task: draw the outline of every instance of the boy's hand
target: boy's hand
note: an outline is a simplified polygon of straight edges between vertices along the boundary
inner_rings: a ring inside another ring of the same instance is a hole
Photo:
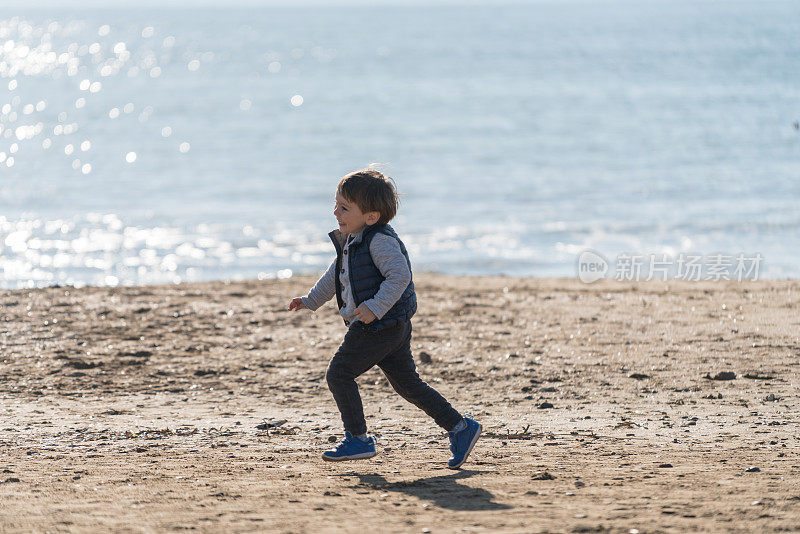
[[[297,297],[293,299],[289,305],[288,310],[290,311],[294,311],[307,308],[308,307],[303,304],[301,297]]]
[[[365,324],[369,324],[377,318],[375,314],[363,303],[359,305],[355,311],[355,315]]]

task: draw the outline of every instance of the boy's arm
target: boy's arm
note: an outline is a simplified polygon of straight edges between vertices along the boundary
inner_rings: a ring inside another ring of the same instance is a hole
[[[379,289],[372,299],[366,300],[363,304],[367,306],[378,319],[382,318],[400,298],[413,278],[407,261],[400,248],[399,242],[392,237],[382,234],[378,234],[372,240],[370,246],[370,252],[373,262],[385,279],[381,284]]]
[[[303,304],[310,310],[315,311],[329,300],[335,296],[336,292],[335,286],[336,266],[336,259],[334,259],[328,269],[309,292],[307,296],[302,297]]]

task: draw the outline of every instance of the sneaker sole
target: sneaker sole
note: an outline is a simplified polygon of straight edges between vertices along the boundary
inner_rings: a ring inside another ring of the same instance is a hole
[[[472,451],[478,440],[482,431],[482,425],[478,424],[478,428],[476,433],[465,454],[463,459],[459,464],[452,466],[447,466],[451,469],[459,469],[466,461]]]
[[[327,456],[323,454],[322,457],[324,461],[335,462],[351,460],[367,459],[375,456],[378,453],[376,452],[370,452],[362,453],[355,455],[344,456],[338,457],[333,457]]]

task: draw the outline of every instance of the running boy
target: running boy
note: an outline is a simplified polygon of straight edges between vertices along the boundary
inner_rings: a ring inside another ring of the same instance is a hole
[[[416,310],[416,298],[408,254],[402,242],[388,223],[396,214],[399,202],[393,182],[377,170],[365,169],[348,174],[340,180],[336,191],[334,214],[340,227],[329,234],[336,250],[336,258],[306,296],[294,298],[289,305],[289,310],[309,309],[313,311],[335,296],[342,317],[349,328],[341,345],[329,363],[326,379],[341,415],[345,431],[345,439],[335,447],[323,453],[323,460],[336,461],[370,458],[376,454],[375,439],[368,435],[362,404],[355,379],[375,365],[380,367],[397,393],[432,417],[437,424],[449,432],[451,456],[447,465],[453,469],[459,468],[471,452],[481,432],[481,425],[469,416],[462,417],[443,397],[420,378],[416,371],[410,345],[412,328],[410,320]]]

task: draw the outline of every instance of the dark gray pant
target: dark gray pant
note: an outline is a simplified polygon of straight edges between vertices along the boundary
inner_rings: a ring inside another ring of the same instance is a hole
[[[409,321],[374,333],[365,331],[357,324],[349,329],[341,345],[330,362],[326,374],[327,382],[339,409],[345,429],[355,435],[365,434],[367,430],[362,403],[355,379],[375,365],[379,366],[397,393],[432,417],[438,425],[446,430],[450,430],[461,420],[461,416],[440,394],[421,379],[417,373],[410,346],[412,326]]]

